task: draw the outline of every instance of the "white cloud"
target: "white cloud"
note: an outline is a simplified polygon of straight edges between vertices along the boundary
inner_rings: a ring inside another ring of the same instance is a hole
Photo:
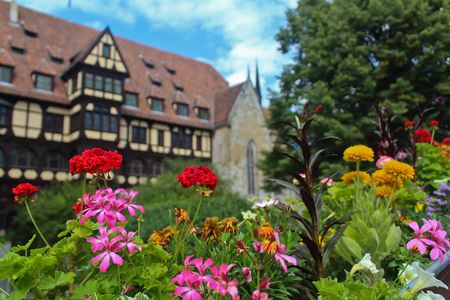
[[[276,75],[280,75],[283,64],[289,61],[288,57],[282,55],[277,49],[278,43],[274,40],[274,36],[285,21],[284,13],[287,9],[296,5],[296,0],[268,0],[264,1],[256,0],[179,0],[175,1],[159,0],[118,0],[114,1],[106,0],[71,0],[73,8],[78,9],[86,13],[112,18],[120,22],[131,23],[144,20],[148,21],[148,26],[190,31],[200,28],[204,30],[220,34],[223,38],[224,44],[216,45],[222,55],[211,62],[227,79],[233,85],[246,79],[247,65],[254,66],[255,59],[258,59],[260,75],[268,85],[272,85]],[[51,12],[63,9],[67,7],[68,2],[60,0],[22,0],[21,3],[42,11]],[[264,93],[267,88],[263,87]]]

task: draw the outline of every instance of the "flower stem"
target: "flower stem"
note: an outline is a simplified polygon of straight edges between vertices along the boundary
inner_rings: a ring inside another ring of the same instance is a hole
[[[50,248],[50,246],[49,244],[43,235],[33,217],[28,204],[28,200],[24,202],[29,216],[38,233],[47,246]]]
[[[4,290],[5,289],[0,288],[0,292],[4,293],[8,298],[10,295],[9,293]]]
[[[193,219],[192,223],[195,224],[196,219],[200,210],[200,209],[202,202],[203,197],[200,197],[199,204],[198,204],[196,212]]]
[[[7,248],[6,249],[6,245],[5,247],[4,244],[0,242],[0,248],[6,253],[8,253],[9,252]]]
[[[95,271],[95,269],[93,269],[93,271],[92,269],[90,273],[88,273],[88,274],[80,283],[80,285],[83,285],[86,281],[87,283],[87,281]]]
[[[435,130],[436,130],[434,126],[433,127],[431,138],[430,143],[432,145],[434,141]]]
[[[121,284],[120,273],[120,268],[118,264],[117,267],[117,277],[119,292],[119,294],[122,294]]]

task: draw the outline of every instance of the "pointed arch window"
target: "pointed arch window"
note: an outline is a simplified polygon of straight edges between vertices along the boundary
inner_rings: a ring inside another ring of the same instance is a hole
[[[256,194],[255,181],[255,173],[256,149],[256,145],[254,141],[253,140],[248,143],[247,150],[247,174],[248,190],[248,194],[250,195],[254,195]]]

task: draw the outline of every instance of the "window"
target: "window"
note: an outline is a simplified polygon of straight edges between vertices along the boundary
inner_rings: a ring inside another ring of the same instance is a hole
[[[47,113],[44,116],[44,130],[48,132],[58,133],[62,133],[63,131],[63,126],[64,116],[55,114]]]
[[[256,146],[254,142],[250,141],[247,147],[247,173],[248,193],[250,195],[254,195],[255,193],[255,166]]]
[[[117,133],[118,131],[118,119],[116,115],[111,115],[109,111],[109,107],[105,106],[104,107],[100,106],[95,106],[93,111],[87,111],[85,115],[85,129],[108,132]]]
[[[152,176],[158,176],[162,173],[163,169],[162,163],[159,161],[154,161],[152,164]]]
[[[112,78],[110,78],[106,77],[105,79],[105,83],[104,88],[105,92],[113,92],[113,82]]]
[[[47,169],[58,170],[66,170],[68,166],[68,161],[66,156],[58,151],[51,151],[47,153],[45,157],[45,163],[44,167]]]
[[[3,166],[4,164],[4,154],[2,149],[0,147],[0,166]]]
[[[94,83],[93,78],[94,78],[93,74],[89,73],[85,73],[85,88],[89,88],[93,89],[94,87]]]
[[[5,103],[0,100],[0,126],[4,127],[9,125],[10,121],[11,111],[11,106],[9,103]]]
[[[208,109],[204,108],[198,108],[197,114],[198,118],[204,120],[208,120],[209,118],[209,113]]]
[[[164,110],[164,103],[162,99],[154,98],[152,98],[151,101],[151,110],[154,111],[159,112],[163,112]]]
[[[82,116],[80,112],[78,112],[71,116],[71,123],[70,121],[71,129],[71,133],[81,129],[82,119],[81,115]],[[87,120],[87,116],[86,114],[86,118]]]
[[[164,146],[164,130],[158,129],[157,134],[157,142],[158,146]]]
[[[144,127],[132,126],[132,142],[137,143],[145,144],[147,141],[146,136],[147,130],[148,129]]]
[[[52,91],[53,89],[53,77],[51,76],[40,74],[36,74],[35,81],[35,88],[43,90]]]
[[[178,132],[176,132],[173,134],[172,135],[172,144],[174,148],[178,148],[191,149],[192,147],[192,136],[187,134],[185,129],[183,128],[179,128]]]
[[[137,106],[137,95],[132,93],[125,93],[125,97],[124,104],[128,106],[138,107]]]
[[[120,80],[114,79],[114,93],[119,94],[123,93],[122,92],[122,82]]]
[[[12,167],[28,168],[32,168],[36,167],[36,161],[35,156],[33,152],[27,148],[18,148],[11,151],[10,159],[10,163]]]
[[[103,44],[102,52],[102,56],[106,58],[110,58],[111,56],[111,45],[107,44]]]
[[[177,103],[176,106],[176,114],[180,116],[188,116],[188,106],[185,104]]]
[[[141,176],[145,175],[145,166],[144,162],[138,159],[132,159],[134,160],[130,161],[128,170],[130,175]]]
[[[201,151],[202,149],[202,136],[198,135],[196,137],[196,150]]]
[[[12,81],[12,70],[14,70],[10,67],[4,66],[0,66],[0,82],[9,83],[13,82]]]
[[[98,75],[95,75],[94,89],[100,91],[104,90],[103,89],[103,77]]]

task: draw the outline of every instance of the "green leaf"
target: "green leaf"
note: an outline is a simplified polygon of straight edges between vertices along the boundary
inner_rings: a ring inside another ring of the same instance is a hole
[[[72,272],[66,273],[58,271],[55,271],[55,275],[54,277],[50,276],[45,276],[41,279],[39,284],[40,288],[47,290],[50,290],[55,288],[55,287],[68,285],[74,282],[75,273]]]
[[[18,252],[23,251],[27,252],[29,248],[33,242],[35,240],[36,236],[34,233],[32,237],[26,244],[22,246],[16,246],[11,248],[11,252],[17,253]]]
[[[352,254],[357,258],[361,258],[363,255],[363,251],[359,244],[354,240],[353,239],[346,236],[341,237],[341,241]]]
[[[35,287],[35,282],[34,282],[32,277],[31,276],[27,276],[15,281],[15,282],[14,288],[15,286],[14,292],[10,294],[9,300],[21,300],[25,299],[27,295],[31,288]]]

